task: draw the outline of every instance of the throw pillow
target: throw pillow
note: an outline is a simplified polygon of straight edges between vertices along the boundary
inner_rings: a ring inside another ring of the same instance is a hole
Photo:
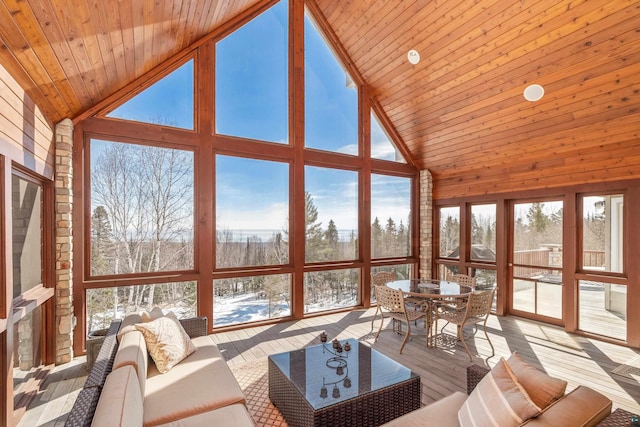
[[[528,363],[515,351],[506,361],[518,381],[526,391],[533,402],[543,410],[552,403],[564,396],[567,385],[566,381],[551,377]]]
[[[147,323],[141,323],[136,325],[136,329],[140,331],[143,335],[149,352],[157,368],[160,373],[165,373],[189,355],[196,351],[196,348],[180,323],[173,317],[168,317],[164,316]]]
[[[143,322],[149,322],[164,316],[164,314],[161,308],[156,306],[154,307],[153,307],[151,311],[142,311],[141,316]]]
[[[458,421],[462,427],[472,426],[477,427],[514,427],[535,416],[541,411],[530,399],[526,392],[516,380],[503,357],[498,363],[479,383],[460,409],[458,413]]]

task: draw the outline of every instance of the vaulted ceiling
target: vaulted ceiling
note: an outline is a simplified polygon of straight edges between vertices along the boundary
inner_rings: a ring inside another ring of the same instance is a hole
[[[640,0],[617,1],[553,0],[414,0],[392,1],[356,0],[314,0],[311,8],[319,11],[413,156],[418,167],[431,170],[436,183],[436,196],[467,195],[552,187],[576,181],[585,183],[640,176]],[[0,6],[0,61],[54,123],[66,117],[74,118],[244,11],[266,4],[258,0],[81,0],[5,0]],[[533,103],[523,99],[523,89],[533,82],[545,87],[543,100]],[[422,60],[415,66],[406,61],[410,48],[419,51]]]

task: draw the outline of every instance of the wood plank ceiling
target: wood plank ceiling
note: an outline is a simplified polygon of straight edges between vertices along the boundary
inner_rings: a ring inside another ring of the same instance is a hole
[[[419,165],[434,174],[434,198],[507,192],[640,177],[640,0],[593,1],[579,0],[408,0],[388,2],[369,0],[316,0],[312,9],[319,10]],[[65,117],[73,118],[248,8],[262,2],[255,0],[91,1],[63,0],[5,0],[0,7],[0,60],[54,123]],[[530,82],[545,86],[544,99],[534,103],[524,100],[522,92]],[[412,66],[405,57],[410,49],[419,51],[422,61]]]

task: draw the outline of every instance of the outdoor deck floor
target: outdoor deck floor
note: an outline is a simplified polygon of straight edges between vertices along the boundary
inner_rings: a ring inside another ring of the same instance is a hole
[[[318,335],[324,330],[331,339],[357,338],[422,375],[422,402],[427,404],[457,391],[466,391],[466,367],[471,363],[461,345],[450,342],[437,348],[426,348],[424,336],[425,328],[419,326],[411,331],[422,336],[415,336],[406,346],[401,356],[398,352],[402,337],[391,330],[389,320],[379,339],[374,343],[375,330],[371,332],[371,321],[375,309],[369,309],[315,317],[302,320],[215,334],[215,340],[228,363],[233,366],[264,361],[268,355],[291,350],[319,343]],[[614,409],[619,407],[635,413],[640,413],[640,375],[619,376],[611,371],[628,362],[639,368],[633,371],[640,374],[640,351],[567,333],[562,328],[509,316],[503,317],[490,316],[487,328],[496,351],[494,357],[482,332],[467,341],[474,358],[473,363],[493,366],[501,356],[507,357],[514,351],[518,351],[524,358],[550,375],[567,380],[569,390],[581,384],[590,386],[612,399]],[[79,358],[75,363],[56,367],[43,392],[35,399],[19,425],[23,426],[46,425],[62,425],[86,373],[82,365],[83,358]],[[455,333],[454,327],[447,327],[446,332]],[[379,316],[375,326],[379,326]]]

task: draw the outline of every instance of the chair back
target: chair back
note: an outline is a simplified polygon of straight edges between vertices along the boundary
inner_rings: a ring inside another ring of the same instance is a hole
[[[476,283],[476,278],[465,274],[456,274],[448,276],[447,281],[458,283],[462,285],[469,286],[474,289],[475,289]]]
[[[395,290],[385,285],[377,285],[375,289],[377,301],[378,306],[388,311],[396,313],[401,313],[405,312],[405,307],[404,296],[401,290]]]
[[[495,290],[495,289],[474,292],[469,295],[466,305],[466,318],[473,317],[484,317],[490,314],[492,306]]]
[[[396,280],[396,272],[393,270],[389,271],[380,271],[375,273],[371,273],[371,286],[373,287],[381,285],[385,285],[389,282]]]

